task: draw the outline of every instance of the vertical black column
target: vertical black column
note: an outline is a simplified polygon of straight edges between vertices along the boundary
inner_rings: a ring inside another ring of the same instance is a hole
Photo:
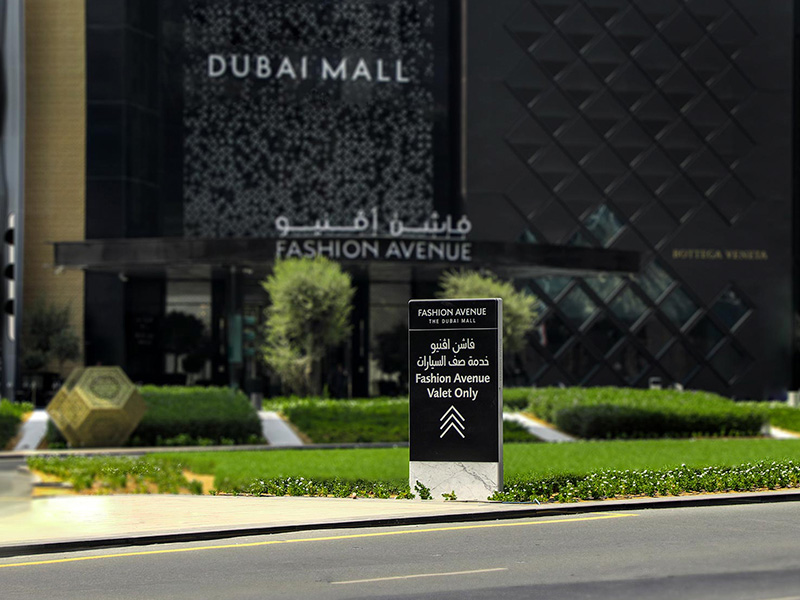
[[[237,267],[231,266],[226,277],[225,306],[225,318],[227,341],[227,358],[229,378],[229,385],[233,388],[242,388],[243,380],[242,330],[243,295],[242,291],[242,274]]]
[[[20,0],[8,0],[0,4],[0,44],[3,48],[0,65],[0,231],[5,232],[1,257],[3,276],[1,297],[3,309],[0,330],[2,337],[2,387],[0,395],[13,400],[20,383],[17,341],[22,334],[24,225],[24,187],[25,91],[24,62],[25,45],[24,26],[24,2]]]
[[[125,285],[125,299],[124,332],[126,343],[126,372],[132,380],[153,383],[159,381],[164,370],[164,355],[160,324],[165,312],[166,279],[162,277],[154,278],[131,278]]]
[[[85,365],[92,366],[99,364],[121,366],[124,370],[126,357],[125,344],[125,298],[124,283],[116,273],[107,273],[87,272],[85,276],[85,297],[84,308],[85,330]]]
[[[792,192],[792,287],[793,329],[791,353],[791,361],[792,369],[790,390],[800,390],[800,364],[798,363],[800,343],[800,329],[798,325],[800,321],[800,241],[797,237],[800,233],[800,165],[796,162],[800,152],[800,106],[798,106],[798,87],[800,83],[800,13],[797,0],[794,4],[793,68],[792,109],[792,151],[793,155]]]
[[[370,337],[369,326],[369,308],[370,298],[368,273],[359,271],[358,275],[354,274],[353,279],[356,290],[353,300],[351,349],[351,360],[350,371],[353,397],[369,397],[369,341]]]
[[[211,331],[212,355],[212,385],[222,386],[228,384],[228,368],[225,350],[227,342],[224,324],[226,320],[226,287],[225,274],[215,270],[212,280]]]

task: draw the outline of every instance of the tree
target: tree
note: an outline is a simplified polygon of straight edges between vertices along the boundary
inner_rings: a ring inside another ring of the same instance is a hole
[[[451,271],[443,274],[439,282],[441,290],[437,295],[441,299],[490,298],[501,298],[503,302],[503,349],[505,353],[518,353],[524,348],[526,335],[533,329],[538,314],[536,297],[528,293],[517,291],[512,284],[501,280],[491,272],[461,271]]]
[[[191,375],[199,373],[205,366],[210,354],[210,342],[205,332],[205,326],[199,318],[193,315],[178,311],[173,311],[166,315],[161,324],[163,339],[163,347],[166,352],[173,354],[175,358],[173,371],[177,372],[179,364],[184,372]]]
[[[204,334],[204,325],[202,321],[193,315],[177,311],[167,313],[162,322],[163,346],[166,351],[179,355],[190,353],[196,350],[203,340]]]
[[[75,331],[71,321],[71,308],[68,304],[60,306],[42,301],[36,301],[26,312],[24,322],[22,357],[22,365],[25,370],[36,371],[44,369],[51,360],[55,360],[58,364],[59,372],[63,371],[64,365],[67,361],[76,361],[81,358],[80,339]]]
[[[388,330],[376,335],[376,341],[375,356],[382,371],[388,374],[397,374],[400,391],[406,391],[408,384],[408,327],[404,320]]]
[[[327,349],[342,343],[351,334],[350,318],[354,293],[350,276],[342,271],[338,264],[322,257],[283,260],[276,263],[273,272],[262,284],[272,303],[265,311],[265,343],[262,350],[265,362],[294,393],[319,395],[322,391],[321,363]]]

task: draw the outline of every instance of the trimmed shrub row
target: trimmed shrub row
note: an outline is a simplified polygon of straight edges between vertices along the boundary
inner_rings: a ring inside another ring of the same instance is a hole
[[[144,417],[133,433],[129,445],[138,446],[212,444],[227,444],[263,443],[260,422],[256,411],[243,393],[226,388],[165,386],[143,386],[140,391],[148,407]]]
[[[147,411],[126,445],[135,447],[150,446],[170,446],[259,444],[264,443],[258,414],[242,392],[220,387],[144,386],[139,390],[147,406]],[[65,439],[51,422],[46,439],[50,447],[63,447]]]
[[[33,405],[29,403],[13,403],[5,399],[0,399],[0,450],[4,449],[11,439],[15,437],[17,433],[19,425],[24,414],[33,410]]]
[[[800,409],[781,403],[772,402],[768,403],[749,402],[745,405],[764,412],[770,424],[776,427],[795,432],[800,432]]]
[[[350,443],[405,442],[409,441],[408,420],[408,400],[404,398],[388,398],[337,400],[295,397],[271,400],[263,405],[266,409],[281,412],[285,417],[314,443]],[[529,443],[538,441],[519,424],[504,422],[504,441],[508,443]]]
[[[528,410],[538,417],[553,424],[564,432],[586,439],[633,439],[667,437],[677,438],[696,436],[758,436],[769,419],[764,410],[752,403],[738,403],[709,392],[662,390],[648,390],[608,387],[604,388],[543,388],[530,390],[530,402]]]
[[[530,402],[533,388],[520,387],[516,388],[503,388],[503,406],[505,411],[510,412],[517,412],[526,410]]]
[[[360,443],[383,442],[408,442],[408,400],[401,398],[387,398],[336,400],[292,397],[272,400],[264,404],[265,409],[279,411],[314,443]]]

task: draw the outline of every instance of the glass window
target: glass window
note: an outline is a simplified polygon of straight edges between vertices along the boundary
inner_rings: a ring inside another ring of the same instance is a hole
[[[566,350],[559,358],[558,362],[562,369],[573,378],[574,381],[581,383],[598,364],[596,359],[582,343],[575,343]]]
[[[563,291],[572,280],[570,277],[556,276],[550,276],[534,279],[535,282],[549,298],[554,299]]]
[[[624,337],[624,333],[608,318],[604,316],[595,322],[585,335],[584,338],[591,343],[605,355]]]
[[[567,239],[566,244],[568,246],[587,247],[591,247],[595,244],[585,235],[582,229],[578,229]]]
[[[606,205],[602,205],[589,214],[583,222],[585,227],[597,238],[604,247],[608,246],[616,235],[622,230],[624,226],[620,218]]]
[[[655,302],[674,282],[674,281],[657,261],[654,261],[649,264],[638,277],[638,282],[646,294]]]
[[[564,322],[557,315],[553,314],[543,322],[540,328],[540,339],[541,345],[549,350],[552,354],[556,354],[572,336],[572,332]]]
[[[179,281],[167,280],[166,309],[167,314],[175,312],[187,314],[196,318],[202,323],[205,333],[211,330],[211,281]]]
[[[659,361],[662,367],[664,368],[674,377],[675,381],[684,383],[697,366],[697,363],[682,342],[675,342],[665,353]]]
[[[723,333],[711,320],[708,316],[704,316],[689,332],[687,337],[690,344],[705,356],[716,346],[723,337]]]
[[[186,383],[191,384],[198,380],[207,379],[211,376],[210,367],[211,349],[210,342],[211,320],[211,281],[179,281],[167,280],[166,315],[162,323],[162,333],[164,337],[165,361],[165,373],[176,375],[187,374]]]
[[[588,296],[584,290],[576,286],[559,302],[559,306],[566,316],[576,327],[580,327],[597,309],[596,303]]]
[[[601,274],[594,277],[588,277],[584,278],[585,283],[603,300],[607,300],[610,295],[622,284],[623,280],[621,277],[614,275]]]
[[[651,354],[657,355],[672,338],[672,332],[661,319],[654,315],[647,319],[637,332],[637,337]]]
[[[712,312],[726,325],[731,329],[749,312],[749,307],[745,302],[733,289],[729,289],[719,298],[712,308]]]
[[[700,309],[697,305],[682,288],[677,288],[662,302],[660,308],[664,315],[678,327],[683,327],[694,315]]]
[[[712,365],[722,376],[729,383],[743,374],[752,361],[745,353],[729,342],[715,354],[711,361]]]
[[[519,237],[518,241],[522,243],[538,244],[539,242],[537,236],[528,229],[525,229]]]
[[[619,319],[629,327],[633,325],[644,313],[647,307],[641,298],[628,287],[614,299],[609,305],[609,307],[615,315]]]
[[[629,385],[635,384],[643,374],[645,370],[649,367],[649,363],[636,348],[629,344],[622,346],[612,357],[610,362],[613,370],[619,374]]]

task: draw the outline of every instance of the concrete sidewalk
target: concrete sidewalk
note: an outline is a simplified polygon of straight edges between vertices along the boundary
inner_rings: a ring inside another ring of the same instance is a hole
[[[3,513],[0,505],[0,557],[5,557],[134,545],[208,540],[298,531],[509,519],[608,511],[789,501],[800,501],[800,490],[758,493],[718,494],[677,497],[535,505],[519,503],[421,501],[417,500],[347,499],[329,498],[153,495],[77,496],[32,499],[27,510]]]

